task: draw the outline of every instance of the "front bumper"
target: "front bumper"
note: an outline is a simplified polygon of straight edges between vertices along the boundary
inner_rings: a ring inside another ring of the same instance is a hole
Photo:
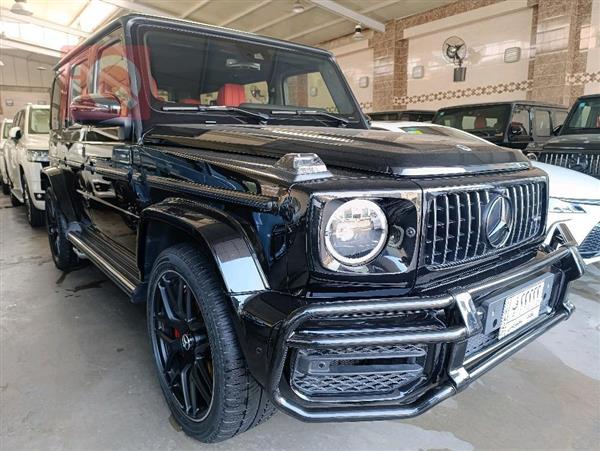
[[[306,305],[295,310],[276,327],[269,355],[269,367],[264,385],[278,408],[303,421],[350,421],[413,418],[462,390],[472,382],[542,334],[571,315],[573,307],[566,298],[568,283],[582,276],[585,266],[568,230],[563,226],[558,226],[551,244],[538,253],[537,257],[526,264],[500,275],[463,288],[458,288],[442,295],[378,300],[334,301]],[[307,396],[293,386],[294,362],[298,362],[298,353],[308,350],[332,350],[353,348],[402,346],[419,346],[435,348],[436,360],[430,366],[431,373],[425,382],[412,391],[389,397],[346,397],[343,389],[336,398],[323,398]],[[554,281],[547,311],[531,323],[501,340],[495,340],[474,351],[468,340],[480,336],[483,330],[480,305],[485,301],[504,293],[511,287],[520,285],[541,277],[552,277]],[[443,312],[444,327],[418,329],[393,326],[395,318],[411,312]],[[326,326],[329,320],[335,322],[342,318],[362,318],[384,317],[388,322],[385,327],[369,327],[369,320],[357,320],[352,327]]]

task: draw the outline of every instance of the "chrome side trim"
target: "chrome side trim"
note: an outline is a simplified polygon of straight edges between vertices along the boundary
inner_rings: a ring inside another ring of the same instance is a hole
[[[515,171],[528,169],[532,166],[530,162],[514,162],[512,163],[507,163],[488,165],[475,165],[463,167],[437,167],[437,166],[413,168],[395,169],[396,173],[401,176],[412,176],[416,177],[421,176],[444,175],[472,174],[479,173],[506,171]]]
[[[136,287],[137,286],[119,272],[105,259],[84,242],[84,241],[73,232],[69,232],[67,236],[69,241],[78,249],[82,252],[100,269],[116,283],[122,289],[129,294],[132,294]]]

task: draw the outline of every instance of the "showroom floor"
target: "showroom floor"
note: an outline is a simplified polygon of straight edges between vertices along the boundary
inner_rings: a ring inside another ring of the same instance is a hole
[[[415,420],[349,424],[305,424],[279,413],[269,422],[228,442],[209,447],[189,439],[172,425],[156,380],[146,337],[144,306],[128,304],[127,298],[98,270],[91,265],[68,274],[60,273],[52,263],[44,229],[32,230],[26,223],[23,208],[12,208],[4,195],[0,200],[0,417],[0,449],[5,450],[59,449],[125,449],[129,450],[214,449],[274,450],[459,449],[525,448],[532,449],[591,449],[600,442],[600,266],[590,267],[586,276],[575,285],[571,298],[578,310],[570,321],[562,324],[474,384],[470,389]]]

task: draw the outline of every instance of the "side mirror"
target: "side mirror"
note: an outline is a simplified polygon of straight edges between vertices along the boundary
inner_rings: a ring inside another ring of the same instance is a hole
[[[564,125],[559,125],[553,129],[552,133],[554,136],[558,136],[563,126]]]
[[[510,136],[518,136],[522,135],[523,131],[521,126],[513,125],[511,125],[509,131]]]
[[[12,127],[9,131],[9,137],[14,140],[17,141],[21,139],[22,137],[22,132],[20,128],[21,127],[16,126],[14,127]]]
[[[73,99],[69,107],[70,114],[74,121],[83,125],[110,126],[124,125],[126,118],[121,118],[121,102],[115,95],[107,93],[105,94],[91,94],[79,96]]]

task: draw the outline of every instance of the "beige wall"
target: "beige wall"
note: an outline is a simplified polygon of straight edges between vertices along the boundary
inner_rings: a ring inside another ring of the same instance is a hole
[[[369,47],[368,39],[352,43],[332,49],[337,61],[343,72],[354,94],[362,107],[363,111],[368,112],[372,111],[373,87],[373,49]],[[358,82],[362,79],[367,79],[367,86],[361,87]]]
[[[479,102],[526,99],[562,104],[569,107],[579,95],[586,93],[600,93],[600,0],[460,0],[419,14],[386,22],[385,33],[369,32],[367,48],[372,50],[372,58],[366,63],[363,54],[348,58],[337,57],[343,64],[342,68],[361,103],[370,107],[366,111],[414,108],[430,108]],[[468,55],[465,63],[467,74],[465,82],[453,82],[453,65],[442,59],[441,50],[444,40],[454,34],[464,39],[468,47]],[[366,64],[373,74],[370,90],[359,92],[352,81],[357,70],[361,70]],[[350,35],[321,45],[335,53],[352,43]],[[514,63],[503,63],[504,50],[509,47],[521,47],[521,61]],[[425,79],[412,79],[412,68],[416,65],[425,65]],[[370,95],[372,104],[366,100]]]
[[[470,14],[466,13],[452,17],[448,20],[430,23],[436,31],[424,31],[408,38],[407,81],[407,96],[398,102],[409,108],[420,108],[435,109],[465,101],[469,103],[521,99],[526,97],[530,49],[532,10],[523,2],[524,9],[513,11],[506,11],[500,15],[485,14],[486,19],[476,20],[470,19]],[[442,53],[442,45],[449,36],[457,36],[465,40],[468,50],[464,63],[467,69],[465,82],[453,82],[454,65],[447,62]],[[514,63],[504,63],[504,50],[511,47],[521,47],[521,60]],[[412,75],[413,67],[420,65],[424,66],[424,78],[414,79]],[[484,88],[488,86],[498,86],[515,82],[514,89],[497,89],[489,93]],[[494,9],[495,5],[486,8]],[[520,2],[514,2],[515,6]]]

